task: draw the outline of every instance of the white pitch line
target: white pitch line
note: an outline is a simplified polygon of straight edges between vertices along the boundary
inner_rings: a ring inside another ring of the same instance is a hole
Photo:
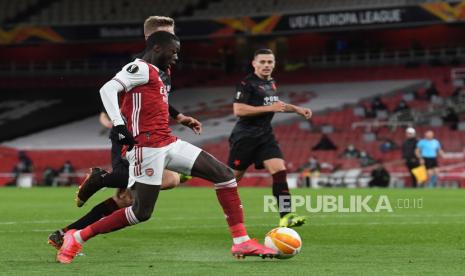
[[[373,219],[380,218],[391,218],[395,219],[406,218],[432,218],[465,217],[465,214],[414,214],[410,215],[400,214],[387,213],[383,214],[377,213],[356,213],[334,214],[322,214],[318,213],[312,214],[303,214],[306,215],[312,220],[323,218],[339,218],[337,219],[345,218],[349,219],[364,218],[368,217]],[[33,221],[12,221],[0,222],[0,226],[5,225],[33,224],[44,224],[65,223],[69,223],[73,220],[35,220]],[[199,217],[195,216],[183,217],[172,217],[159,219],[165,221],[184,221],[197,220],[201,218],[203,220],[219,220],[223,221],[224,219],[221,215],[213,217]],[[267,218],[266,216],[247,216],[246,219],[248,221],[256,219],[260,219]],[[160,217],[154,216],[153,219],[156,219]]]
[[[313,228],[312,227],[344,226],[350,226],[355,225],[359,226],[386,225],[439,225],[445,223],[442,221],[407,221],[403,222],[353,222],[331,223],[327,223],[309,224],[305,227]],[[211,225],[199,224],[200,225],[186,226],[159,226],[147,228],[133,228],[138,231],[157,230],[171,230],[178,229],[185,230],[189,229],[193,230],[200,229],[217,229],[215,228],[227,229],[226,225],[215,224]],[[30,229],[28,230],[0,230],[0,233],[19,233],[42,232],[51,232],[57,229]],[[247,228],[258,227],[273,227],[269,224],[247,224]],[[454,222],[447,222],[447,224],[465,224],[465,221],[456,221]],[[301,229],[305,231],[305,228]]]

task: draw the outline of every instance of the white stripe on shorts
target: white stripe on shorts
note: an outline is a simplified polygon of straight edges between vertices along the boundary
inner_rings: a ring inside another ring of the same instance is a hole
[[[136,147],[138,146],[134,147],[135,153],[135,158],[134,175],[136,176],[140,176],[142,173],[141,169],[142,165],[143,158],[142,151],[143,153],[142,147]]]

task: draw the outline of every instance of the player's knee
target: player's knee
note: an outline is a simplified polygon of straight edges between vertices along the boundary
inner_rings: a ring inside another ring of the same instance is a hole
[[[161,190],[167,190],[172,189],[178,186],[179,182],[169,182],[165,183],[162,183],[161,188]]]
[[[218,169],[218,173],[217,178],[218,176],[218,181],[216,182],[224,182],[228,181],[232,179],[235,179],[235,177],[234,173],[232,169],[224,165],[224,166]]]
[[[162,190],[167,190],[172,189],[178,186],[180,182],[180,178],[179,174],[174,172],[168,171],[165,170],[163,174],[161,189]]]
[[[131,206],[133,204],[133,200],[132,199],[126,200],[127,199],[122,199],[116,196],[114,196],[113,199],[119,208],[123,208]]]
[[[121,190],[118,190],[116,195],[114,196],[113,197],[114,200],[118,206],[118,207],[122,208],[126,207],[131,206],[134,202],[132,194],[129,190],[123,189],[125,190],[119,189]]]
[[[143,208],[133,208],[134,215],[135,215],[139,222],[143,222],[148,220],[150,219],[153,212],[153,209]]]
[[[236,179],[236,181],[240,181],[244,175],[245,172],[243,171],[234,171],[234,175]]]

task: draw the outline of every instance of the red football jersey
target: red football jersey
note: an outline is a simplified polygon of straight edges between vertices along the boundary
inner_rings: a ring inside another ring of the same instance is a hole
[[[135,61],[128,64],[113,78],[125,88],[126,93],[120,108],[128,129],[133,134],[138,146],[149,147],[162,147],[174,142],[177,138],[171,134],[171,130],[169,126],[168,90],[162,81],[160,75],[165,74],[155,66],[137,58]]]

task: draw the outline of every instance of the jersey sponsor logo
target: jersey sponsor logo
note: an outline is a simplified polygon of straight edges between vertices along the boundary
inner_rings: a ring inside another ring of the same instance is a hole
[[[131,64],[126,70],[127,72],[132,74],[136,73],[139,69],[139,67],[135,64]]]
[[[154,172],[155,171],[151,168],[149,168],[145,170],[146,175],[150,177],[153,176]]]
[[[279,96],[266,96],[268,97],[264,97],[264,101],[263,105],[272,105],[274,103],[279,101]]]
[[[167,103],[168,103],[168,94],[167,90],[165,86],[161,86],[160,89],[160,94],[162,95],[163,99],[164,102]]]
[[[242,91],[241,93],[241,91],[237,91],[236,96],[236,98],[237,100],[241,98]]]

